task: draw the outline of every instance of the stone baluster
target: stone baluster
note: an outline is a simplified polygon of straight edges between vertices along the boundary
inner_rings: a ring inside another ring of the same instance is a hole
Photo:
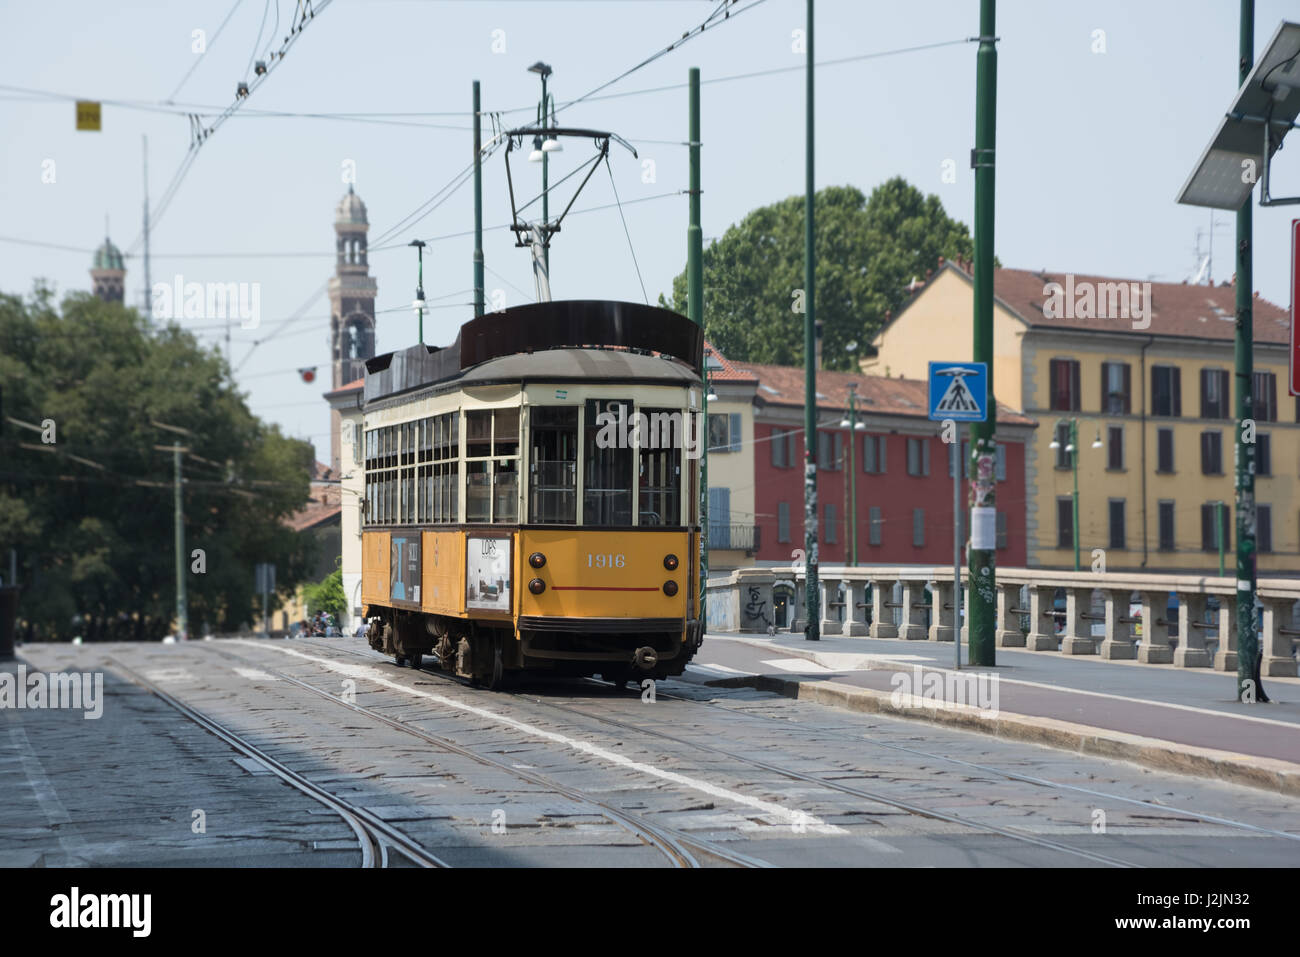
[[[951,582],[939,580],[932,583],[931,600],[931,625],[929,631],[929,640],[949,642],[954,640],[954,619],[956,610],[953,606],[953,586]]]
[[[997,629],[995,641],[997,647],[1017,648],[1026,647],[1026,638],[1020,627],[1020,614],[1012,609],[1019,608],[1021,586],[1017,584],[999,582],[997,586]]]
[[[1297,663],[1293,650],[1293,635],[1283,634],[1283,629],[1291,630],[1290,610],[1294,600],[1268,597],[1261,599],[1263,606],[1261,616],[1263,658],[1261,668],[1261,676],[1297,677]]]
[[[1130,594],[1128,590],[1107,589],[1105,593],[1105,636],[1100,645],[1098,652],[1102,658],[1113,660],[1130,660],[1136,658],[1136,647],[1132,639],[1131,623],[1127,622]]]
[[[1205,629],[1198,626],[1204,623],[1206,603],[1204,594],[1189,592],[1180,592],[1178,613],[1179,643],[1174,653],[1173,662],[1176,667],[1209,667],[1212,663],[1205,645]]]
[[[1054,607],[1055,586],[1047,585],[1031,584],[1029,588],[1030,600],[1030,629],[1026,645],[1029,650],[1040,651],[1056,651],[1058,647],[1058,640],[1055,630],[1056,617],[1050,614]]]
[[[1218,636],[1218,647],[1214,656],[1213,666],[1216,671],[1235,672],[1238,667],[1238,636],[1236,616],[1236,600],[1234,596],[1221,595],[1219,599],[1219,608],[1217,614]]]
[[[1091,612],[1091,598],[1093,589],[1089,587],[1067,587],[1065,625],[1061,640],[1061,654],[1079,655],[1096,653],[1095,642],[1091,633],[1091,620],[1083,617]]]
[[[923,597],[924,581],[901,581],[902,592],[901,597],[902,608],[901,621],[899,627],[899,637],[908,640],[923,640],[927,637],[923,619],[923,611],[919,599]]]
[[[1140,662],[1154,664],[1167,664],[1173,661],[1173,651],[1170,645],[1169,627],[1166,620],[1168,593],[1159,591],[1142,591],[1141,596],[1141,620],[1142,632],[1137,657]]]
[[[845,627],[844,634],[855,637],[865,636],[868,630],[865,617],[868,586],[867,581],[855,579],[846,581],[846,592]]]
[[[893,620],[893,609],[888,606],[892,599],[894,580],[889,578],[872,580],[870,584],[873,608],[873,620],[869,630],[869,636],[873,638],[898,638],[898,629]]]
[[[843,623],[840,616],[841,606],[839,602],[839,589],[840,581],[836,579],[821,579],[820,584],[822,598],[821,607],[821,634],[826,635],[837,635],[843,632]]]

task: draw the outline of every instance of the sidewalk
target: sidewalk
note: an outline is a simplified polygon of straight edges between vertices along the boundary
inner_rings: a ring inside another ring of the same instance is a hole
[[[1234,701],[1236,674],[1129,662],[1092,660],[1056,653],[997,648],[995,668],[962,668],[958,684],[952,643],[828,636],[813,644],[799,635],[710,634],[684,677],[707,684],[755,687],[839,708],[927,720],[990,734],[1136,762],[1143,765],[1300,795],[1300,678],[1265,678],[1263,684],[1271,704],[1247,705]],[[986,708],[977,708],[973,689],[983,686]],[[986,706],[990,689],[996,710]]]

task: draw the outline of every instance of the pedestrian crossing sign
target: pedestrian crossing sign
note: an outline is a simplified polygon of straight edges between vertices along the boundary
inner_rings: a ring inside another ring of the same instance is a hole
[[[956,421],[985,421],[987,417],[987,363],[930,361],[929,366],[929,419],[937,421],[948,419]]]

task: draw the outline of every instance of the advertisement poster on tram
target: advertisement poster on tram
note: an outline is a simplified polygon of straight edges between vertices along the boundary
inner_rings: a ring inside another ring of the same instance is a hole
[[[467,537],[466,583],[466,604],[468,608],[507,612],[511,610],[510,580],[511,576],[510,566],[511,540],[506,537],[471,536]]]

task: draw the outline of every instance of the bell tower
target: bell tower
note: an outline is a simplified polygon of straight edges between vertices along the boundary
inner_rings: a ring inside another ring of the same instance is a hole
[[[332,389],[336,390],[364,375],[364,361],[375,356],[375,301],[378,286],[368,270],[367,245],[368,220],[366,206],[350,185],[337,207],[334,225],[336,236],[336,273],[330,280]],[[331,412],[331,466],[337,476],[340,468],[340,435],[341,421],[338,411]]]

